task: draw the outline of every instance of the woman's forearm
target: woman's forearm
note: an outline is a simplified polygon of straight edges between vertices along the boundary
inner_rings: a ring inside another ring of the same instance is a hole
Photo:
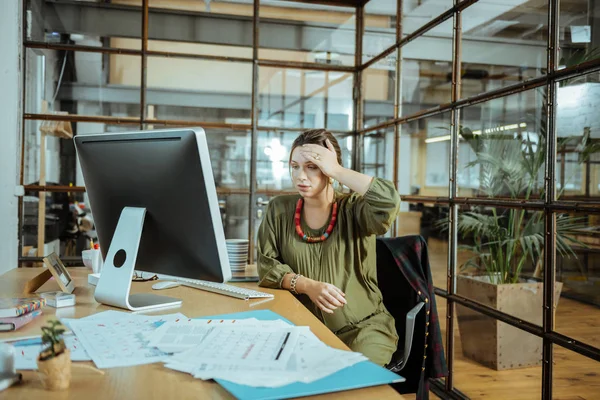
[[[361,195],[361,196],[365,194],[369,188],[373,177],[367,175],[350,169],[345,168],[341,166],[330,176],[339,182],[343,185],[348,187],[355,192]]]

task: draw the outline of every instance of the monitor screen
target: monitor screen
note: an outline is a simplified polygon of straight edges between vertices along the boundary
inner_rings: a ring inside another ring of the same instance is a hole
[[[135,270],[186,278],[223,282],[231,278],[222,223],[205,134],[201,128],[183,128],[167,130],[109,134],[79,135],[74,138],[102,254],[105,259],[123,207],[140,207],[146,209],[146,213]]]

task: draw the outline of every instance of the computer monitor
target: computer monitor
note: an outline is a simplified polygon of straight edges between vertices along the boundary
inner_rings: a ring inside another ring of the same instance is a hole
[[[181,304],[181,300],[152,294],[129,294],[131,282],[134,270],[185,278],[222,282],[229,280],[231,275],[218,201],[205,134],[202,128],[183,128],[178,129],[84,135],[76,135],[74,140],[84,179],[104,261],[94,298],[99,302],[131,310],[140,310]]]

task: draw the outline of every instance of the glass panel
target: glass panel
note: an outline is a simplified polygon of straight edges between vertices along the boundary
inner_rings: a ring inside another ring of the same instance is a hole
[[[298,132],[268,131],[258,131],[257,177],[257,186],[258,190],[283,190],[295,192],[295,189],[290,178],[290,173],[289,160],[292,144],[299,134]]]
[[[251,124],[251,94],[252,68],[251,64],[177,58],[148,57],[147,96],[147,104],[154,106],[153,116],[149,111],[149,116],[161,120],[183,120]]]
[[[493,399],[541,399],[542,357],[542,338],[541,338],[456,304],[457,326],[454,337],[455,343],[454,384],[466,397],[474,399],[488,398]]]
[[[580,159],[580,155],[578,151],[567,144],[557,152],[556,169],[556,178],[557,196],[563,200],[568,200],[579,199],[586,194],[587,187],[587,181],[583,178],[588,176],[588,165],[590,169],[596,169],[596,164],[600,159],[593,154],[587,159]]]
[[[237,3],[229,2],[180,1],[166,0],[149,0],[149,8],[157,12],[162,10],[179,11],[184,11],[192,13],[207,13],[219,15],[228,15],[247,16],[251,17],[253,13],[253,8],[252,1],[242,1]],[[126,2],[132,0],[118,0],[115,2]]]
[[[558,332],[590,345],[600,348],[600,293],[600,214],[578,213],[571,212],[557,215],[556,291],[560,298],[555,316],[555,328]]]
[[[553,349],[553,362],[554,360],[552,383],[552,390],[553,398],[558,399],[571,399],[575,398],[584,399],[593,399],[597,397],[600,392],[600,362],[594,360],[554,344]]]
[[[467,107],[463,111],[462,115],[459,151],[458,184],[461,196],[505,198],[535,200],[543,200],[544,155],[546,147],[545,87],[527,91]]]
[[[238,189],[244,189],[249,190],[250,160],[250,144],[251,136],[250,131],[239,131],[215,128],[205,129],[207,136],[207,140],[211,158],[211,163],[216,186],[217,190]]]
[[[500,208],[491,206],[467,206],[458,213],[458,240],[463,262],[458,264],[457,277],[457,294],[534,324],[542,325],[543,287],[541,273],[543,269],[544,233],[544,212],[538,211]],[[447,226],[446,221],[442,221],[443,226]]]
[[[395,146],[394,139],[394,128],[393,126],[385,130],[370,132],[363,137],[363,141],[362,172],[370,176],[375,176],[393,181],[394,177],[393,175]]]
[[[339,143],[342,155],[342,165],[346,168],[353,168],[352,161],[353,149],[353,145],[354,135],[350,134],[334,134]]]
[[[77,220],[74,214],[77,200],[83,200],[83,193],[68,192],[50,192],[45,194],[46,212],[44,231],[44,254],[56,253],[60,257],[81,255],[81,251],[89,248],[90,238],[81,226],[77,225]],[[22,235],[21,239],[22,247],[22,256],[29,257],[37,257],[38,238],[39,192],[26,191],[23,200]],[[34,266],[34,263],[26,263],[22,266]]]
[[[259,59],[264,60],[287,61],[295,62],[312,63],[328,65],[354,66],[354,54],[345,54],[335,53],[331,51],[296,51],[290,50],[268,49],[263,48],[259,50]]]
[[[479,94],[497,89],[533,78],[540,76],[545,72],[542,67],[531,67],[527,66],[493,65],[492,62],[501,62],[502,58],[495,61],[496,57],[486,56],[490,63],[484,62],[484,58],[472,57],[473,62],[462,62],[461,90],[460,97],[463,98],[475,96]],[[495,45],[492,48],[496,49],[503,46]],[[472,59],[467,57],[467,60]]]
[[[384,51],[395,43],[396,2],[387,0],[371,0],[365,4],[365,33],[363,39],[363,62],[367,61]],[[429,1],[404,1],[402,13],[402,37],[407,36],[454,6],[452,0],[431,0]],[[451,48],[452,18],[435,27],[423,35],[423,42],[427,41],[430,44],[436,42],[445,43],[441,45]],[[423,48],[424,59],[431,59],[432,53]]]
[[[38,225],[39,192],[27,190],[27,185],[38,185],[42,167],[40,161],[41,127],[47,132],[54,132],[54,135],[49,133],[46,137],[44,174],[47,186],[84,186],[83,177],[72,139],[54,136],[64,132],[70,132],[74,135],[96,134],[106,132],[118,132],[136,129],[135,126],[60,121],[56,123],[33,120],[26,120],[24,130],[25,149],[23,175],[26,188],[23,200],[22,238],[23,256],[36,256]],[[89,214],[87,196],[84,192],[46,192],[45,245],[44,255],[54,251],[60,256],[80,256],[82,251],[89,247],[90,238],[96,238],[95,231],[90,230],[86,217],[78,224],[74,211],[77,206]]]
[[[447,197],[449,193],[449,156],[450,152],[449,139],[450,113],[443,113],[436,116],[419,120],[401,125],[400,146],[400,151],[398,155],[398,167],[399,175],[398,190],[401,195],[414,195],[442,197]]]
[[[452,46],[450,42],[438,42],[428,36],[422,36],[402,47],[402,91],[400,116],[408,116],[422,110],[431,108],[451,101]],[[452,26],[445,23],[439,28],[451,32]],[[387,65],[393,65],[390,60]],[[395,54],[389,56],[395,58]]]
[[[258,131],[258,138],[257,171],[257,190],[274,191],[297,192],[290,178],[289,160],[291,147],[295,139],[299,136],[300,132],[289,132],[277,130],[271,130],[267,131]],[[346,167],[351,167],[352,135],[334,135],[338,141],[342,154],[342,165]]]
[[[340,131],[351,130],[353,113],[352,90],[353,79],[350,73],[271,68],[261,66],[259,74],[259,125],[264,126],[294,128],[323,128]]]
[[[363,63],[368,61],[382,52],[394,44],[396,35],[396,16],[397,2],[385,0],[370,0],[365,4],[364,11],[363,57]]]
[[[113,55],[97,53],[31,49],[26,49],[27,59],[25,97],[25,113],[46,113],[61,112],[72,114],[93,116],[140,117],[140,84],[141,56]]]
[[[27,22],[27,40],[58,44],[71,44],[108,48],[122,48],[120,40],[124,38],[141,38],[142,21],[141,0],[120,0],[109,2],[99,1],[53,2],[30,0],[26,2]],[[139,45],[136,49],[141,51],[141,42],[138,40]]]
[[[395,118],[394,117],[394,99],[396,87],[395,72],[395,58],[388,57],[376,63],[362,72],[362,88],[364,119],[364,129]]]
[[[600,116],[597,111],[600,104],[598,100],[600,92],[600,80],[597,72],[594,72],[558,82],[557,97],[556,125],[558,140],[556,171],[557,196],[563,200],[578,200],[597,201],[600,196]]]
[[[478,2],[464,10],[462,21],[463,36],[462,45],[462,97],[467,97],[513,84],[544,74],[546,69],[547,25],[547,2],[537,2],[508,1],[504,2]]]
[[[222,194],[218,195],[221,214],[223,221],[223,226],[226,239],[248,239],[248,226],[249,220],[248,216],[249,206],[249,195],[237,194]]]
[[[591,3],[586,0],[572,0],[560,2],[559,22],[560,28],[560,42],[559,46],[560,54],[560,67],[566,67],[574,66],[600,57],[600,11],[598,3]]]
[[[438,221],[448,217],[449,209],[447,205],[428,203],[414,203],[402,202],[398,218],[398,236],[415,235],[421,235],[427,243],[428,247],[428,252],[434,286],[446,290],[446,282],[448,255],[448,232],[441,227]],[[440,300],[444,306],[444,312],[439,314],[440,320],[445,319],[445,300]],[[438,308],[442,305],[438,301]]]
[[[76,135],[95,134],[107,132],[117,132],[134,130],[140,125],[109,125],[102,123],[91,123],[60,121],[25,120],[24,139],[25,143],[24,152],[24,160],[23,179],[24,185],[39,185],[41,165],[40,160],[41,131],[46,132],[46,144],[44,174],[47,185],[76,186],[83,186],[83,179],[81,175],[72,139],[65,135]]]
[[[245,58],[251,61],[252,55],[252,42],[246,46],[223,43],[219,44],[199,43],[170,40],[157,40],[150,38],[148,41],[148,51],[176,53],[214,56],[238,58]],[[140,50],[141,46],[141,41],[137,39],[122,38],[118,40],[118,47],[124,49]]]
[[[431,0],[429,1],[403,1],[403,15],[402,24],[404,36],[410,34],[451,8],[453,5],[453,0]],[[426,33],[427,36],[438,36],[441,34],[446,35],[448,30],[439,26]],[[451,28],[452,20],[442,23],[446,24],[450,21],[450,30]]]
[[[274,1],[269,1],[260,3],[259,41],[260,45],[259,54],[259,59],[272,59],[280,61],[297,61],[343,65],[354,65],[355,41],[355,9],[351,8],[313,4],[306,2]]]
[[[244,4],[218,1],[185,1],[151,0],[149,12],[149,39],[148,50],[205,55],[252,58],[252,22],[253,6],[251,2]]]
[[[180,42],[161,40],[148,40],[148,49],[152,51],[170,52],[177,53],[218,56],[227,57],[252,59],[252,48],[248,47],[231,45],[216,45],[184,42]]]

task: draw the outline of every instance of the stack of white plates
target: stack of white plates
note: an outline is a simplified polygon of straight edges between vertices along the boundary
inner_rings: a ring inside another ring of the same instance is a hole
[[[248,253],[249,241],[246,239],[227,239],[226,242],[227,251],[232,272],[244,272],[247,265]]]

